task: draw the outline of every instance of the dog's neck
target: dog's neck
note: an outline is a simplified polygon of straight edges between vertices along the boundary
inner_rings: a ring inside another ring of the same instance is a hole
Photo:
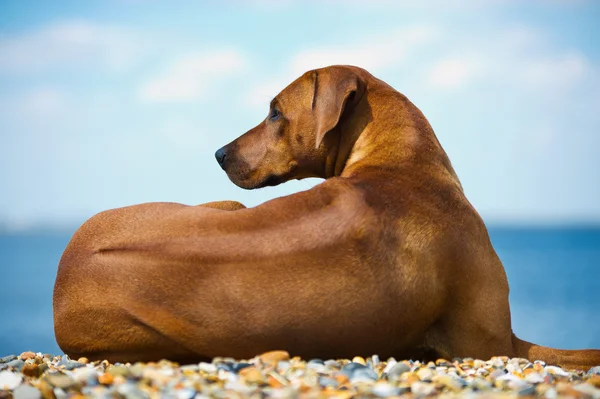
[[[355,176],[368,169],[384,167],[388,170],[397,169],[399,174],[411,170],[434,169],[449,176],[457,185],[462,190],[459,180],[445,152],[441,146],[430,125],[419,109],[400,93],[392,91],[388,102],[390,106],[387,110],[377,115],[372,115],[367,96],[357,104],[352,114],[336,127],[335,139],[327,158],[325,168],[325,178],[336,176],[347,177]],[[398,112],[405,117],[399,119]],[[395,134],[379,134],[382,132],[387,132]]]

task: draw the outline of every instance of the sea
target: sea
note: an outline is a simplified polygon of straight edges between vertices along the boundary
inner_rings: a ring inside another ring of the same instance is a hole
[[[541,227],[511,226],[488,226],[493,244],[505,267],[511,289],[510,298],[513,325],[513,329],[520,338],[543,345],[568,349],[585,348],[600,348],[600,226]],[[57,354],[62,353],[55,340],[53,328],[52,293],[59,259],[75,229],[56,231],[45,229],[40,231],[0,232],[0,356],[30,351]]]

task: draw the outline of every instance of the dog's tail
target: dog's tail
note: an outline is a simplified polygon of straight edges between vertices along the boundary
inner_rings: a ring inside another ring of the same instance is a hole
[[[565,350],[557,349],[541,346],[519,339],[512,333],[512,343],[514,352],[518,357],[530,359],[530,361],[541,360],[549,364],[561,366],[561,368],[582,370],[586,371],[595,366],[600,366],[600,350],[591,349],[577,350]]]

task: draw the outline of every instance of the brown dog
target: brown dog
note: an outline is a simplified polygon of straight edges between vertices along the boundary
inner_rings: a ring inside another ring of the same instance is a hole
[[[260,124],[216,153],[217,159],[235,185],[250,189],[308,177],[321,177],[328,180],[310,190],[275,199],[251,209],[232,201],[190,206],[172,203],[150,203],[102,212],[85,223],[74,236],[61,259],[54,294],[55,333],[60,347],[69,355],[116,361],[137,361],[167,358],[184,362],[219,356],[248,358],[266,350],[285,349],[297,356],[331,358],[375,354],[407,358],[519,356],[573,368],[586,368],[600,363],[600,350],[565,351],[547,348],[519,340],[512,334],[506,274],[490,242],[484,223],[465,197],[460,182],[425,117],[407,98],[359,67],[337,66],[306,72],[272,100],[269,116]]]

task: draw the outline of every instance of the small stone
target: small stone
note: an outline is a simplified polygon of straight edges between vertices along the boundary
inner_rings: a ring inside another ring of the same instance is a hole
[[[405,382],[411,384],[414,382],[416,382],[421,381],[419,377],[416,373],[417,372],[412,372],[403,373],[400,378],[400,381]]]
[[[38,367],[40,371],[40,375],[42,374],[49,369],[49,365],[45,363],[43,363],[38,366]]]
[[[326,374],[328,371],[327,367],[323,364],[315,363],[308,363],[307,366],[308,370],[309,369],[315,370],[317,373],[321,373]]]
[[[119,376],[128,377],[130,373],[130,369],[124,366],[112,366],[107,369],[108,373],[109,372],[114,376]],[[197,369],[196,365],[193,366]]]
[[[90,385],[90,379],[98,380],[97,379],[97,375],[98,375],[97,371],[91,368],[83,367],[85,368],[81,368],[75,369],[71,375],[73,379],[77,382],[86,383]],[[96,385],[94,384],[96,383],[92,384],[91,385]]]
[[[592,398],[600,398],[600,389],[598,389],[591,385],[587,384],[577,384],[573,386],[573,389],[582,393]]]
[[[132,377],[136,378],[137,379],[142,378],[145,366],[141,363],[135,363],[135,364],[129,367],[129,371]],[[215,373],[216,371],[216,366],[215,368]]]
[[[371,368],[365,367],[364,368],[356,369],[353,373],[351,377],[349,377],[350,382],[354,384],[361,382],[372,382],[377,380],[377,375]]]
[[[259,359],[264,363],[275,363],[279,361],[289,360],[290,356],[288,352],[287,351],[279,350],[275,350],[277,351],[272,351],[266,352],[260,355],[259,354]]]
[[[36,356],[34,352],[28,351],[26,352],[24,352],[19,355],[19,358],[22,360],[34,359]]]
[[[488,377],[493,380],[497,379],[505,375],[506,375],[505,371],[502,369],[495,368],[491,373],[490,373]]]
[[[56,388],[64,389],[68,388],[74,384],[74,380],[69,376],[61,372],[55,372],[53,373],[47,373],[44,377],[49,384]]]
[[[83,364],[87,364],[89,363],[89,359],[85,357],[81,357],[76,361]]]
[[[545,380],[544,379],[539,373],[535,372],[530,372],[532,373],[529,373],[525,376],[524,381],[531,384],[536,384],[541,383]]]
[[[349,379],[348,378],[345,374],[340,373],[335,376],[335,380],[336,380],[339,386],[341,386],[345,385],[349,383]]]
[[[53,387],[46,381],[42,379],[43,380],[40,380],[36,387],[40,390],[41,393],[43,398],[48,399],[52,399],[54,398],[53,393]]]
[[[216,366],[217,370],[223,370],[229,372],[233,372],[233,368],[231,364],[229,363],[218,363]]]
[[[517,389],[517,394],[520,396],[530,396],[535,395],[536,391],[534,385],[526,384],[524,384]]]
[[[510,363],[506,365],[506,371],[508,371],[510,373],[521,372],[521,370],[518,364]]]
[[[233,366],[233,370],[235,373],[239,373],[242,369],[252,366],[252,364],[250,363],[240,362]]]
[[[546,366],[545,369],[545,371],[555,376],[568,377],[570,374],[566,371],[559,367],[555,366]]]
[[[22,378],[19,374],[9,371],[0,371],[0,390],[12,390],[18,386],[22,382]]]
[[[240,377],[247,383],[254,384],[261,384],[265,382],[264,376],[262,374],[256,367],[253,366],[242,369],[239,373]]]
[[[354,363],[357,363],[362,365],[366,365],[366,363],[365,359],[359,356],[357,356],[352,359],[353,364]]]
[[[596,388],[600,388],[600,375],[592,375],[586,382],[596,387]]]
[[[60,388],[55,388],[53,389],[54,397],[57,399],[67,399],[67,394],[65,390]]]
[[[379,356],[375,354],[375,355],[372,356],[371,359],[373,365],[376,366],[381,363]]]
[[[390,358],[387,362],[382,372],[384,373],[382,374],[388,375],[390,370],[397,364],[396,360],[392,358]]]
[[[319,385],[322,387],[331,387],[335,388],[340,384],[335,379],[328,377],[321,376],[320,378],[319,376]]]
[[[275,372],[272,372],[267,374],[267,382],[271,387],[276,388],[281,388],[285,386],[289,385],[289,381],[288,381],[282,376]]]
[[[409,372],[411,368],[406,364],[402,362],[398,363],[397,363],[387,372],[388,378],[389,380],[398,379],[404,372]]]
[[[103,373],[98,376],[98,382],[103,385],[111,385],[114,381],[114,377],[111,373],[107,372]]]
[[[0,359],[0,363],[6,363],[11,361],[14,360],[18,359],[18,357],[14,355],[7,355],[9,356],[5,356],[1,358]]]
[[[17,359],[15,360],[13,360],[5,364],[7,364],[7,365],[15,370],[20,371],[25,363],[23,360]]]
[[[469,385],[473,388],[477,390],[484,391],[491,389],[493,385],[492,382],[482,378],[476,378],[471,381],[470,381]]]
[[[465,381],[459,378],[448,375],[433,376],[433,382],[447,388],[452,391],[458,392],[466,385]]]
[[[348,363],[342,367],[341,372],[349,378],[351,378],[355,371],[359,369],[363,369],[367,367],[366,366],[359,363],[353,362],[349,362],[351,363]]]
[[[74,361],[70,361],[66,363],[64,363],[64,369],[67,370],[73,370],[77,368],[83,367],[86,366],[82,363]]]
[[[125,397],[125,399],[147,399],[148,395],[139,389],[137,385],[133,383],[125,383],[117,387],[117,392],[121,395]],[[93,395],[88,395],[91,396]]]
[[[417,371],[417,374],[422,381],[424,381],[431,382],[432,378],[433,378],[434,374],[432,370],[428,368],[422,368]]]
[[[372,389],[372,393],[380,397],[385,397],[394,396],[400,394],[400,390],[387,382],[383,381],[380,381],[375,384],[374,385]]]
[[[13,399],[41,399],[42,395],[40,391],[36,388],[30,385],[22,384],[16,388],[13,392]]]
[[[36,364],[26,364],[22,367],[21,371],[25,376],[37,378],[41,375],[40,367]]]
[[[411,384],[411,392],[414,394],[418,396],[427,396],[432,394],[436,392],[436,389],[434,385],[429,383],[418,381]]]

